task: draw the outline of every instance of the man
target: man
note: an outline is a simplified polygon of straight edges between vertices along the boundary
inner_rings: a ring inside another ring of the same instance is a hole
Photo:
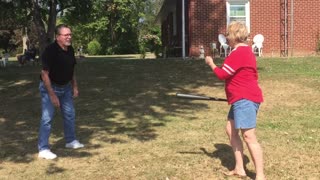
[[[55,108],[60,108],[63,117],[64,135],[66,143],[65,147],[75,149],[85,147],[76,139],[75,132],[75,111],[73,101],[73,97],[77,97],[79,95],[74,69],[76,62],[74,54],[74,50],[71,44],[72,35],[71,30],[67,25],[62,24],[57,26],[55,30],[55,34],[56,40],[46,48],[42,55],[42,68],[40,78],[40,83],[39,88],[41,96],[42,108],[42,113],[39,134],[38,145],[39,153],[38,157],[46,159],[54,159],[58,156],[50,151],[49,142],[49,138],[51,130],[51,122],[54,116]]]

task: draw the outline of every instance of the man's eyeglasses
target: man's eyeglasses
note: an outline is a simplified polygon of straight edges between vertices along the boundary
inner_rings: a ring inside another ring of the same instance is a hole
[[[65,37],[72,37],[72,34],[58,34]]]

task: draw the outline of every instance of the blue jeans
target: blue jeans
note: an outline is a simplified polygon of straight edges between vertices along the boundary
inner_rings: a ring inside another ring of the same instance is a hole
[[[75,112],[73,100],[73,92],[71,83],[64,86],[57,86],[52,83],[52,88],[58,98],[60,102],[60,108],[63,118],[64,132],[64,136],[67,143],[69,143],[76,139],[75,134]],[[55,109],[54,105],[51,102],[49,95],[45,86],[41,80],[39,87],[40,92],[41,96],[42,108],[42,114],[40,124],[38,146],[39,151],[49,149],[49,138],[51,131],[51,123],[54,115]]]

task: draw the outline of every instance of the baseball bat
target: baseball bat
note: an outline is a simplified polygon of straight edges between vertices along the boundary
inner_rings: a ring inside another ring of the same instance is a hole
[[[180,93],[176,93],[176,97],[181,98],[193,100],[204,100],[219,101],[227,101],[227,99],[214,97],[205,96],[201,95],[187,94]]]

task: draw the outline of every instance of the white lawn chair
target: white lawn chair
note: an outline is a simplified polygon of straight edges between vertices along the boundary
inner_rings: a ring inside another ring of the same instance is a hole
[[[6,67],[6,65],[8,61],[9,57],[9,53],[5,53],[4,56],[5,57],[0,58],[1,65],[4,67]]]
[[[262,34],[258,34],[254,36],[253,41],[252,50],[254,54],[258,54],[259,57],[262,56],[262,51],[264,39],[264,36]]]
[[[220,44],[220,56],[224,55],[224,57],[227,57],[231,49],[230,48],[228,44],[227,43],[226,37],[222,34],[219,34],[218,36],[218,40]]]

